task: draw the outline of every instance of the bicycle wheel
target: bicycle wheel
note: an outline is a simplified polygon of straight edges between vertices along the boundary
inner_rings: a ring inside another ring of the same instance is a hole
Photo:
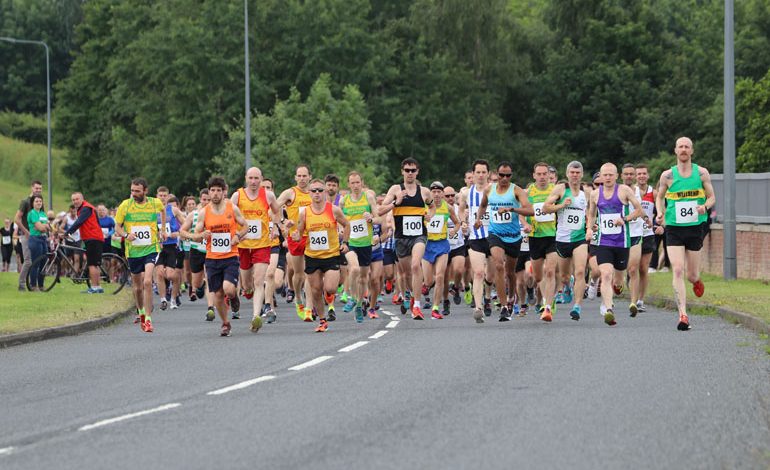
[[[101,287],[104,289],[105,293],[114,295],[120,292],[128,281],[129,275],[128,263],[121,257],[112,253],[102,254],[102,262],[100,268]],[[86,281],[90,289],[91,285],[90,279]]]
[[[43,279],[41,290],[45,292],[49,291],[59,282],[60,268],[61,261],[55,253],[51,253],[42,255],[33,261],[26,280],[26,285],[28,290],[32,290],[32,274],[38,266]]]

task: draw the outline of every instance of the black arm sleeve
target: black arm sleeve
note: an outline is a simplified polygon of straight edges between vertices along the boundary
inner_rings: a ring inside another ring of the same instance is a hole
[[[80,212],[79,216],[70,228],[66,231],[66,235],[70,235],[80,228],[80,227],[92,214],[92,209],[89,207],[84,207]]]

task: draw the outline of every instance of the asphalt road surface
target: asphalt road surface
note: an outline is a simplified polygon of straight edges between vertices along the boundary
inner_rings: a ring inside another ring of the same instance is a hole
[[[679,333],[674,314],[650,308],[635,319],[619,314],[617,327],[608,327],[600,319],[597,302],[587,302],[580,322],[571,321],[562,306],[549,325],[533,314],[501,324],[494,314],[482,325],[474,324],[469,307],[452,305],[452,314],[444,320],[412,321],[386,300],[383,318],[358,324],[338,306],[339,319],[323,334],[313,333],[314,325],[301,322],[281,298],[278,321],[255,334],[248,332],[251,304],[244,301],[241,320],[234,320],[232,337],[219,337],[219,321],[204,322],[204,304],[186,302],[180,310],[155,313],[155,333],[146,334],[130,322],[86,334],[0,350],[0,469],[60,468],[85,469],[186,468],[385,468],[567,468],[770,468],[770,358],[757,335],[715,317],[692,316],[693,330]]]

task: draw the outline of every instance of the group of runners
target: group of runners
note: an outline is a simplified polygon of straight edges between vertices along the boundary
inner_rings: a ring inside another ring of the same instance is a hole
[[[276,295],[283,292],[302,320],[315,323],[315,332],[325,332],[336,318],[335,300],[341,300],[344,312],[352,312],[358,322],[377,317],[385,293],[415,320],[440,319],[450,314],[451,299],[457,306],[464,295],[478,324],[497,310],[501,322],[536,308],[542,321],[551,323],[558,303],[571,304],[569,318],[580,320],[583,299],[601,295],[600,313],[608,325],[616,325],[618,310],[613,299],[628,285],[630,292],[629,314],[633,317],[643,310],[648,270],[657,235],[665,233],[679,315],[677,329],[689,330],[684,279],[689,280],[697,297],[705,290],[699,274],[704,221],[715,200],[708,170],[692,163],[693,143],[684,136],[675,142],[676,164],[662,174],[657,188],[650,186],[648,169],[643,165],[626,165],[620,170],[608,162],[586,183],[582,164],[576,160],[567,164],[564,180],[558,182],[555,169],[543,161],[534,165],[532,182],[520,186],[512,182],[514,164],[503,160],[493,168],[487,160],[474,160],[459,191],[438,181],[422,186],[418,161],[408,157],[401,162],[402,181],[377,196],[356,170],[347,174],[345,190],[336,175],[313,179],[309,165],[299,165],[295,170],[296,185],[276,195],[273,183],[256,168],[247,169],[244,186],[231,192],[223,177],[213,176],[197,200],[189,195],[180,202],[163,186],[151,198],[146,180],[138,177],[131,182],[131,197],[120,203],[111,225],[101,224],[103,240],[124,250],[130,270],[139,323],[143,331],[152,332],[153,283],[157,284],[162,309],[179,306],[180,285],[187,285],[192,300],[207,299],[206,321],[221,317],[221,336],[230,336],[232,319],[240,317],[240,296],[253,300],[251,331],[276,320]],[[85,223],[80,216],[71,227],[83,229]]]

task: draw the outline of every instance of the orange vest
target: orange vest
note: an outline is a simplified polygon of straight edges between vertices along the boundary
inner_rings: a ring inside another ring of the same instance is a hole
[[[237,246],[232,245],[232,239],[237,231],[238,224],[235,219],[235,215],[232,202],[228,199],[223,214],[216,214],[212,209],[213,204],[208,204],[204,209],[204,230],[210,231],[212,235],[208,238],[206,259],[227,259],[238,255],[238,251]]]
[[[292,203],[286,205],[287,217],[295,223],[295,225],[298,224],[299,216],[299,208],[309,206],[311,203],[311,197],[309,192],[304,192],[298,187],[296,186],[291,189],[294,191],[294,198]]]
[[[312,206],[306,207],[304,212],[305,216],[305,226],[303,236],[307,237],[306,247],[304,253],[306,256],[318,259],[326,259],[339,256],[340,252],[339,236],[337,228],[337,223],[333,213],[333,204],[326,202],[323,211],[318,215],[312,210]]]
[[[241,187],[238,191],[238,206],[243,216],[248,221],[249,229],[243,239],[238,244],[238,248],[253,249],[267,247],[271,246],[270,235],[270,220],[269,207],[265,189],[260,186],[256,199],[250,199],[245,189]]]

